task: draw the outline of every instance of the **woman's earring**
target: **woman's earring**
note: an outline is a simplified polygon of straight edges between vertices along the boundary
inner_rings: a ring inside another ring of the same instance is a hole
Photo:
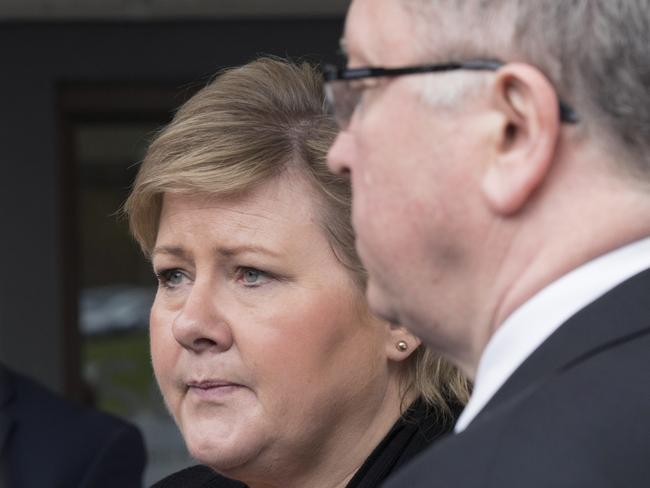
[[[403,340],[399,340],[401,341],[397,342],[396,347],[400,352],[405,352],[408,348],[408,344]]]

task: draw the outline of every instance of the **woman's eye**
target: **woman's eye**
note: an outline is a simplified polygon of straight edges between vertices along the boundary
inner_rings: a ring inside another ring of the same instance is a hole
[[[255,268],[247,267],[241,267],[238,271],[238,280],[245,286],[249,287],[253,287],[261,285],[267,282],[270,278],[269,274]]]
[[[169,288],[173,288],[181,284],[185,276],[181,270],[175,269],[171,269],[169,270],[165,270],[156,273],[158,280],[161,285]]]

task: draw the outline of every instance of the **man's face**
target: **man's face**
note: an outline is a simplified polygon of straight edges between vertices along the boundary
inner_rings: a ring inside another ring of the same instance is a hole
[[[453,329],[453,323],[464,323],[472,311],[472,271],[481,237],[479,192],[475,191],[480,163],[481,140],[475,136],[481,122],[471,106],[440,110],[422,100],[422,84],[428,76],[436,76],[435,83],[454,83],[445,74],[408,76],[371,80],[347,130],[340,134],[327,158],[332,171],[350,173],[353,190],[353,221],[357,235],[357,249],[369,273],[368,298],[372,309],[382,317],[406,325],[430,344],[446,350],[459,340],[460,329]],[[347,17],[344,39],[350,67],[374,66],[395,67],[436,61],[419,54],[415,22],[397,0],[354,0]]]

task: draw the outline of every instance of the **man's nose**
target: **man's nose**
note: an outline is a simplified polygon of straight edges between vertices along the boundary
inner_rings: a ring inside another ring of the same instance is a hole
[[[346,175],[352,171],[352,166],[354,162],[354,146],[351,134],[344,132],[340,132],[336,138],[327,155],[327,161],[329,169],[335,174]]]

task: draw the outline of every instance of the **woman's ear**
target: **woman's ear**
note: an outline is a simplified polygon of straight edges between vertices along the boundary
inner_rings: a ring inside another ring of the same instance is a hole
[[[405,360],[421,345],[421,340],[414,335],[404,327],[396,324],[389,324],[387,338],[385,346],[386,348],[386,355],[390,360],[398,362]]]
[[[511,63],[498,70],[491,88],[494,106],[500,115],[500,122],[495,128],[494,146],[490,152],[493,156],[485,169],[482,182],[483,194],[493,211],[501,215],[510,215],[519,211],[526,203],[537,188],[541,186],[550,171],[560,128],[560,119],[558,98],[555,89],[547,78],[538,69],[525,64]]]

